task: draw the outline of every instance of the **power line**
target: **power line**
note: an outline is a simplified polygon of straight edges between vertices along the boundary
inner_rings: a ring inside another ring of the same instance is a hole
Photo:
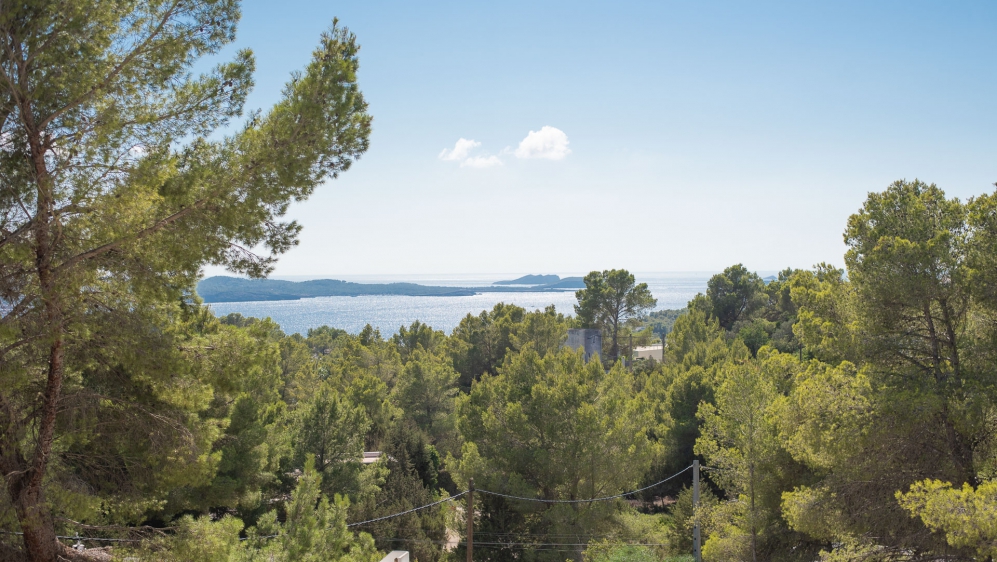
[[[452,501],[462,496],[468,492],[464,491],[452,496],[437,501],[432,503],[417,507],[401,512],[372,519],[348,524],[345,526],[348,528],[385,520],[401,516],[444,503]],[[280,536],[279,534],[250,537],[243,537],[239,539],[242,541],[253,539],[268,539]]]
[[[475,541],[475,546],[481,545],[500,546],[546,547],[584,546],[591,546],[590,543],[544,543],[522,542],[481,542]],[[670,546],[666,543],[597,543],[597,546],[644,546],[648,547],[663,546]]]
[[[490,491],[482,489],[478,489],[479,492],[496,496],[525,501],[554,504],[566,504],[585,503],[611,500],[638,493],[660,485],[682,474],[693,467],[689,466],[680,471],[662,480],[642,488],[610,496],[600,497],[588,499],[570,500],[552,500],[537,498],[532,498],[517,496]]]
[[[57,534],[56,538],[59,539],[69,540],[86,541],[111,542],[141,542],[145,539],[132,539],[110,538],[87,537],[71,536],[58,536]],[[22,534],[21,532],[16,534]]]
[[[463,491],[455,495],[432,503],[407,510],[402,512],[384,516],[364,521],[352,523],[346,525],[347,528],[366,524],[397,517],[447,502],[452,501],[466,494],[468,491]]]
[[[115,538],[93,537],[67,536],[56,535],[57,539],[85,541],[121,542],[140,542],[145,539],[129,539]],[[12,535],[23,536],[24,532],[8,531],[5,530],[0,532]]]
[[[614,495],[587,499],[571,500],[551,500],[518,496],[479,489],[477,491],[495,496],[525,501],[552,504],[567,504],[586,503],[612,500],[635,494],[652,488],[669,481],[688,471],[692,467],[688,466],[680,471],[662,480],[638,489]],[[398,517],[445,503],[453,501],[468,493],[467,489],[447,498],[401,512],[363,521],[346,524],[347,528],[359,526]],[[474,542],[482,546],[538,546],[542,547],[577,546],[586,546],[587,543],[533,543],[511,542]],[[112,542],[140,542],[144,539],[131,539],[71,536],[57,536],[58,539],[83,541]],[[668,546],[659,544],[622,543],[614,546]],[[264,536],[251,537],[254,539],[265,539],[274,538],[280,535],[268,535]],[[485,533],[490,536],[504,536],[502,533]],[[4,531],[9,534],[23,535],[22,532]],[[580,537],[585,535],[566,535],[559,535],[565,537],[576,536]],[[380,538],[384,540],[409,540],[407,539],[392,539]],[[248,540],[250,537],[244,537],[239,540]]]
[[[532,533],[524,531],[523,533],[479,533],[485,535],[481,540],[488,541],[521,540],[526,538],[539,540],[562,541],[587,541],[598,540],[619,539],[619,536],[593,535],[583,533],[575,534],[564,534]],[[477,542],[478,532],[475,532],[475,545]]]
[[[515,546],[526,547],[554,547],[577,546],[591,546],[591,543],[557,543],[535,542],[513,541],[508,542],[496,541],[474,541],[475,546],[511,547]],[[466,545],[465,541],[450,542],[446,541],[437,541],[426,539],[391,538],[386,537],[371,537],[377,540],[382,540],[392,542],[403,542],[412,543],[446,545],[450,544],[457,545]],[[597,543],[597,546],[609,546],[613,547],[624,546],[640,546],[649,547],[670,546],[666,543],[648,543],[626,542],[619,542],[615,543]]]
[[[347,528],[366,524],[397,517],[455,500],[468,492],[464,491],[450,497],[425,505],[413,508],[402,512],[368,520],[354,523],[346,524]],[[144,539],[130,539],[91,537],[69,536],[58,536],[55,538],[68,540],[87,541],[122,542],[140,542]],[[253,539],[264,539],[277,538],[279,534],[250,537],[243,537],[239,539],[242,541]],[[6,531],[7,533],[17,535],[23,535],[23,532],[16,532]]]

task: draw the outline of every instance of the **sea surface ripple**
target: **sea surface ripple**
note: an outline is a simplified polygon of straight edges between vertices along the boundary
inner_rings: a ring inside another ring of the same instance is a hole
[[[284,332],[306,334],[309,329],[326,325],[358,334],[368,323],[388,336],[417,320],[449,334],[467,314],[476,315],[500,302],[514,304],[533,311],[553,304],[558,312],[573,316],[576,299],[574,291],[507,293],[484,292],[471,296],[445,297],[428,296],[375,295],[352,297],[323,297],[286,301],[265,301],[213,303],[209,307],[219,316],[237,312],[250,317],[271,318],[280,325]],[[638,282],[646,282],[658,302],[656,309],[681,309],[699,292],[704,292],[711,273],[660,273],[656,274],[635,274]],[[484,290],[494,281],[519,276],[413,276],[347,277],[326,276],[314,278],[340,278],[350,281],[373,283],[404,281],[430,285],[478,287]],[[307,279],[287,277],[291,280]]]

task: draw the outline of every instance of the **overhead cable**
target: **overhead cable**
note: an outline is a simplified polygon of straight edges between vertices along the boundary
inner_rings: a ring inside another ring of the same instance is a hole
[[[402,512],[384,516],[364,521],[352,523],[346,525],[348,528],[351,527],[367,524],[404,515],[457,499],[467,493],[467,491],[463,491],[453,496],[425,505],[407,510]]]
[[[638,489],[609,496],[572,500],[555,500],[517,496],[481,489],[476,489],[477,492],[510,499],[552,504],[567,504],[586,503],[612,500],[639,493],[669,481],[677,477],[693,467],[689,466],[662,480]],[[368,524],[401,516],[455,500],[468,493],[467,489],[454,495],[431,503],[401,512],[363,521],[346,524],[347,528]],[[60,539],[114,542],[141,542],[143,539],[130,539],[69,536],[56,536]],[[529,543],[508,543],[478,542],[481,546],[514,545],[525,545]],[[539,543],[538,546],[584,546],[567,543],[562,544],[544,543]],[[273,538],[279,535],[267,535],[253,538],[262,539]],[[631,546],[661,546],[653,544],[634,544]],[[6,531],[11,534],[20,535],[23,533]],[[240,540],[245,540],[250,537],[245,537]]]
[[[689,466],[680,471],[662,480],[642,488],[614,495],[587,499],[567,500],[555,500],[517,496],[490,491],[482,489],[477,489],[474,491],[496,496],[526,501],[555,504],[565,504],[586,503],[612,500],[641,492],[657,486],[666,482],[678,476],[691,469],[693,467]]]

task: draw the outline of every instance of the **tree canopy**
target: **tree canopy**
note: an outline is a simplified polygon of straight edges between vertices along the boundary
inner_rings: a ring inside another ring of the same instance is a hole
[[[230,331],[205,332],[204,313],[191,308],[192,288],[203,265],[214,264],[256,277],[268,273],[278,255],[295,245],[300,226],[282,219],[290,203],[308,197],[318,185],[344,171],[367,149],[371,120],[356,81],[358,46],[352,34],[333,23],[304,71],[293,74],[278,104],[235,125],[252,85],[253,56],[247,49],[202,75],[190,72],[196,60],[216,53],[234,39],[239,5],[231,1],[148,0],[133,2],[60,2],[42,0],[4,5],[0,27],[5,47],[0,54],[0,140],[3,212],[0,216],[0,293],[3,299],[0,408],[7,422],[0,434],[0,464],[29,559],[44,560],[75,556],[56,541],[56,525],[50,506],[74,478],[95,479],[94,464],[115,484],[104,489],[111,497],[155,485],[175,488],[219,460],[207,446],[224,427],[225,409],[213,403],[223,393],[238,396],[246,363],[225,340]],[[123,467],[71,448],[100,443],[109,451],[139,446]],[[191,473],[187,463],[149,470],[177,454],[203,466]],[[123,434],[136,430],[155,437],[136,442]],[[230,134],[213,134],[231,124]],[[102,421],[118,419],[117,429]],[[213,408],[209,417],[195,414]]]
[[[720,274],[679,314],[670,313],[663,361],[633,367],[589,361],[564,346],[567,330],[581,322],[550,309],[531,311],[507,303],[465,318],[449,335],[417,321],[387,336],[369,325],[356,335],[327,325],[289,336],[271,321],[233,314],[219,319],[193,297],[169,299],[158,293],[117,293],[88,285],[81,314],[64,333],[64,385],[42,486],[44,510],[56,535],[138,540],[113,546],[114,555],[150,559],[372,559],[379,552],[403,547],[421,562],[461,558],[464,545],[446,546],[464,532],[465,490],[471,477],[484,492],[475,494],[476,558],[491,560],[609,560],[686,554],[693,523],[701,524],[707,561],[986,560],[996,539],[989,503],[994,476],[994,300],[990,282],[994,250],[994,195],[964,201],[948,198],[935,185],[899,181],[869,199],[847,223],[845,269],[821,263],[810,270],[785,270],[766,283],[737,265]],[[44,377],[50,348],[31,341],[7,351],[3,374],[25,404]],[[4,558],[24,559],[30,551],[10,487],[0,512]],[[686,469],[695,458],[705,465],[702,503],[693,508]],[[721,324],[731,294],[710,287],[748,286],[736,321]],[[38,424],[25,428],[12,450],[36,442]],[[96,560],[104,551],[68,552],[65,557]],[[587,501],[641,488],[625,500]],[[599,291],[580,295],[579,309],[589,306]],[[591,287],[600,287],[605,272],[593,272]],[[623,287],[640,285],[617,272]]]
[[[997,192],[962,201],[923,181],[898,181],[875,193],[846,221],[844,268],[824,263],[762,279],[739,263],[714,276],[684,310],[645,317],[657,305],[648,287],[625,270],[594,271],[585,276],[574,319],[552,308],[532,311],[506,302],[466,318],[449,334],[417,321],[386,334],[369,325],[356,335],[330,325],[288,335],[273,321],[234,314],[218,319],[198,298],[195,286],[206,264],[261,278],[296,241],[301,227],[284,218],[289,206],[348,169],[367,150],[371,119],[357,81],[359,45],[335,20],[302,70],[291,75],[278,104],[242,117],[255,65],[248,49],[198,75],[196,61],[219,54],[234,39],[240,10],[236,0],[31,0],[0,7],[0,468],[0,558],[7,560],[334,560],[374,562],[381,552],[405,546],[419,562],[460,558],[465,516],[472,519],[482,547],[475,556],[490,561],[649,560],[687,554],[692,525],[702,527],[706,561],[984,561],[997,555],[994,509],[997,453]],[[662,361],[629,368],[619,361],[621,340],[647,322],[666,342]],[[564,347],[569,327],[602,329],[605,365]],[[707,466],[702,503],[693,507],[685,470],[697,458]],[[472,477],[482,489],[473,511],[462,494]],[[82,551],[62,541],[81,534]]]
[[[646,283],[636,283],[635,277],[626,270],[606,270],[601,272],[593,271],[584,277],[585,288],[576,292],[578,303],[575,307],[576,318],[583,328],[600,328],[606,337],[606,355],[609,360],[616,361],[620,356],[619,341],[621,333],[629,321],[639,320],[657,304]]]

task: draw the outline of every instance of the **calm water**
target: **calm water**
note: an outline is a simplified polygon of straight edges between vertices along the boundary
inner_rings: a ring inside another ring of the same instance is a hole
[[[263,318],[270,317],[280,325],[286,333],[306,333],[308,329],[326,325],[357,333],[368,323],[379,328],[385,336],[395,333],[400,326],[406,326],[417,320],[448,333],[469,313],[476,315],[500,302],[516,304],[529,310],[541,309],[553,304],[559,312],[572,316],[576,301],[573,290],[559,293],[526,292],[522,293],[481,293],[473,296],[451,297],[418,297],[393,295],[349,297],[325,297],[287,301],[260,301],[210,304],[217,316],[237,312],[247,316]],[[639,282],[646,282],[657,300],[659,309],[682,309],[694,295],[705,290],[710,273],[665,274],[635,274]],[[406,281],[429,285],[477,287],[485,288],[496,280],[519,277],[515,276],[398,276],[358,277],[327,276],[318,278],[341,278],[349,281],[375,283]],[[289,278],[291,280],[304,280],[308,278]]]

